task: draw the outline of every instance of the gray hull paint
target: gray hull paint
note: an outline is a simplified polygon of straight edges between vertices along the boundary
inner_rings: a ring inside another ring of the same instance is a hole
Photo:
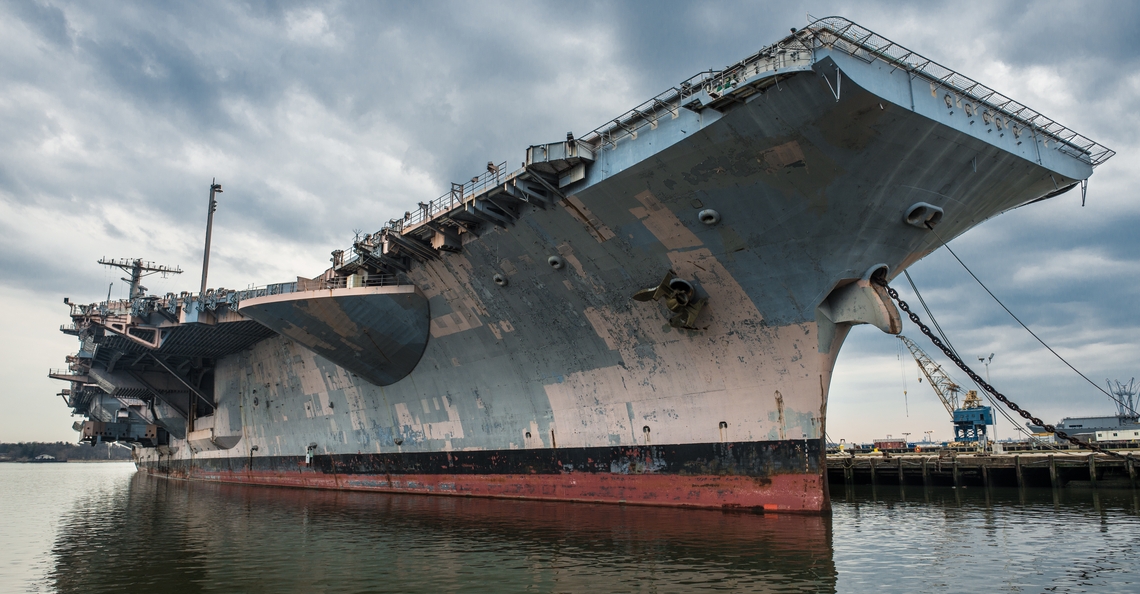
[[[243,301],[240,312],[378,386],[388,386],[407,376],[417,365],[426,346],[429,333],[429,309],[427,300],[413,286],[369,287],[306,291],[262,297]]]

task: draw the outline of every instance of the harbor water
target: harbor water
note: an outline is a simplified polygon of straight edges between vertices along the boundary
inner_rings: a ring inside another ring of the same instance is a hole
[[[1133,592],[1140,589],[1140,494],[1130,489],[1009,489],[836,486],[831,516],[700,511],[642,507],[316,491],[185,482],[138,475],[130,463],[0,464],[0,592],[594,592]]]

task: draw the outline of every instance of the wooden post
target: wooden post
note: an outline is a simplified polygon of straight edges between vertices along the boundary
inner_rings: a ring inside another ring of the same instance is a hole
[[[1136,485],[1136,477],[1135,460],[1130,452],[1126,460],[1126,466],[1131,484],[1135,489]]]
[[[846,485],[854,485],[854,459],[853,457],[844,461],[844,466],[843,470],[844,474],[844,480]]]
[[[1017,484],[1019,488],[1024,488],[1024,480],[1022,466],[1019,454],[1014,456],[1015,466],[1015,470],[1016,474]]]
[[[1096,465],[1095,459],[1096,455],[1095,453],[1088,455],[1088,465],[1090,480],[1091,485],[1095,487],[1097,478]]]
[[[923,483],[924,487],[929,487],[930,477],[928,465],[928,458],[923,457],[922,462],[922,473]]]
[[[904,477],[903,464],[903,460],[901,455],[897,459],[897,464],[898,478],[900,486],[905,484]]]
[[[953,477],[953,481],[955,488],[960,488],[960,476],[959,465],[956,455],[953,459],[953,467],[952,471]]]
[[[870,470],[871,484],[874,485],[876,484],[876,459],[872,456],[869,460],[870,466]]]
[[[1051,485],[1053,489],[1057,489],[1059,486],[1055,457],[1052,453],[1048,456]]]
[[[986,489],[989,489],[990,485],[990,481],[988,460],[984,459],[981,462],[981,467],[983,480],[983,484]]]

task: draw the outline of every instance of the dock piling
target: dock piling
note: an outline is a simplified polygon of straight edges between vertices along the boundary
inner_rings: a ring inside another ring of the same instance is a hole
[[[830,455],[827,462],[830,475],[837,487],[840,479],[849,485],[869,483],[876,486],[897,484],[905,488],[908,482],[928,488],[934,485],[946,484],[961,488],[974,484],[990,489],[1015,486],[1020,489],[1049,485],[1052,489],[1062,489],[1068,481],[1077,479],[1083,485],[1086,470],[1090,486],[1103,487],[1105,479],[1115,477],[1123,483],[1125,475],[1133,488],[1140,489],[1139,457],[1134,453],[1124,453],[1119,462],[1102,454],[1055,452],[1025,452],[1002,454],[957,456],[954,451],[937,457],[926,453],[911,455],[870,455],[852,456],[848,454]],[[1034,474],[1048,468],[1048,482],[1044,483],[1046,473]]]

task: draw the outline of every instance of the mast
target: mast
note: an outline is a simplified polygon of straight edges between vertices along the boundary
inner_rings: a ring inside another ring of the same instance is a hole
[[[138,259],[121,258],[116,260],[110,260],[106,258],[102,258],[97,262],[103,265],[117,267],[130,274],[130,278],[122,278],[122,280],[130,283],[129,299],[133,300],[144,296],[148,289],[141,285],[141,278],[156,273],[161,273],[164,277],[168,274],[179,274],[183,271],[177,267],[173,268]]]
[[[211,184],[208,211],[202,271],[201,288],[200,287],[199,300],[205,294],[206,290],[211,241],[213,214],[218,206],[215,197],[217,193],[222,193],[222,186],[216,182],[216,177]]]

